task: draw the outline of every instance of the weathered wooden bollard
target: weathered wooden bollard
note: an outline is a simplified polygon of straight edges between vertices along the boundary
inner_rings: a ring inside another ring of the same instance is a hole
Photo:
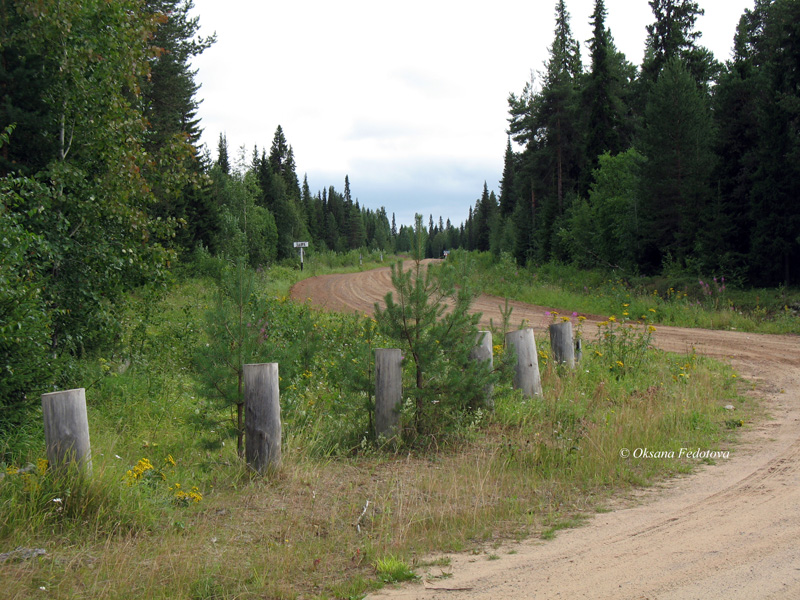
[[[551,344],[551,348],[555,362],[560,365],[563,364],[570,368],[575,368],[575,347],[573,341],[573,329],[571,321],[563,321],[554,323],[549,326],[549,331]]]
[[[261,364],[244,364],[243,370],[245,393],[245,455],[247,463],[252,469],[261,474],[279,468],[281,460],[281,432],[279,374],[278,363],[263,363]]]
[[[383,437],[390,440],[398,434],[399,416],[402,400],[402,353],[400,349],[375,349],[375,433],[377,438]]]
[[[490,372],[493,370],[493,357],[492,336],[491,331],[478,331],[477,338],[478,345],[470,351],[470,358],[478,362],[488,361],[488,368]],[[484,386],[484,396],[483,400],[484,406],[490,410],[494,410],[493,387],[491,383]]]
[[[515,348],[517,359],[513,380],[513,388],[522,390],[525,397],[542,396],[542,388],[538,362],[538,357],[532,328],[528,328],[506,333],[506,345]]]
[[[84,474],[91,475],[92,465],[88,421],[84,388],[42,394],[42,405],[47,458],[52,468],[60,468],[75,463]]]

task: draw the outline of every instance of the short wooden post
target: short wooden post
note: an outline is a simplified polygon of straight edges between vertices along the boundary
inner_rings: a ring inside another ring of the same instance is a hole
[[[375,349],[375,375],[376,379],[375,392],[375,433],[377,438],[383,437],[390,440],[398,434],[399,416],[402,400],[402,353],[400,349]]]
[[[74,461],[85,474],[91,475],[92,467],[88,421],[84,388],[48,393],[41,395],[47,458],[53,468],[66,467]]]
[[[542,396],[542,388],[538,362],[538,357],[532,328],[526,328],[521,330],[509,332],[506,336],[506,345],[514,348],[517,358],[513,381],[513,388],[522,390],[525,397]]]
[[[470,358],[478,362],[488,361],[488,368],[491,372],[493,368],[493,357],[492,336],[491,331],[478,331],[477,338],[478,345],[470,351]],[[484,406],[490,410],[494,410],[493,385],[490,383],[484,387]]]
[[[549,332],[553,357],[557,364],[563,364],[570,368],[575,368],[575,349],[573,341],[573,329],[571,321],[563,321],[554,323],[549,326]]]
[[[245,455],[247,463],[252,469],[261,474],[279,468],[281,460],[281,432],[279,374],[278,363],[264,363],[243,365],[245,396]]]

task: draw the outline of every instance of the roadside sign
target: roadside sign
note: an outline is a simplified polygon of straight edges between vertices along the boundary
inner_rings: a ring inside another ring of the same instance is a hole
[[[293,243],[294,248],[300,248],[301,271],[303,270],[304,256],[303,249],[309,247],[309,242],[305,241],[297,241]]]

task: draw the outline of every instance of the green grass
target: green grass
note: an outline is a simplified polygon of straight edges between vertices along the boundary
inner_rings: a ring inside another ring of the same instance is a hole
[[[486,293],[546,307],[565,308],[583,313],[602,316],[619,315],[626,304],[635,319],[654,309],[654,322],[667,325],[781,334],[791,333],[800,334],[800,289],[743,289],[734,287],[730,282],[714,282],[712,277],[690,277],[686,275],[644,278],[597,271],[585,271],[566,265],[552,263],[530,268],[518,267],[507,254],[498,262],[489,253],[451,253],[447,260],[471,261],[471,267],[467,270],[476,286]],[[700,285],[701,280],[709,286]]]
[[[418,577],[407,563],[393,555],[390,555],[375,561],[375,569],[378,576],[384,583],[397,583],[417,579]]]
[[[739,393],[731,368],[701,357],[671,355],[647,349],[638,368],[617,372],[589,346],[577,370],[558,369],[547,360],[549,345],[540,343],[544,398],[526,399],[504,382],[496,387],[495,412],[482,415],[460,434],[441,441],[438,450],[407,449],[397,454],[376,451],[365,438],[367,393],[351,380],[365,368],[360,358],[370,347],[362,337],[363,319],[318,313],[285,300],[288,285],[300,272],[278,266],[259,276],[260,293],[274,298],[268,309],[284,321],[272,340],[277,348],[284,340],[313,339],[312,355],[285,354],[287,360],[309,360],[308,367],[282,365],[281,399],[284,428],[284,463],[280,472],[269,478],[254,477],[237,458],[229,411],[199,393],[191,355],[204,338],[203,314],[214,298],[208,278],[184,276],[163,293],[144,293],[132,299],[123,339],[115,350],[83,361],[77,367],[86,379],[94,468],[92,480],[80,483],[50,473],[8,474],[0,481],[0,552],[19,547],[47,549],[43,557],[0,564],[5,598],[25,598],[42,594],[55,598],[357,598],[388,581],[400,581],[424,564],[447,566],[446,558],[426,563],[422,557],[470,549],[497,548],[499,543],[536,535],[549,538],[602,508],[611,496],[697,467],[699,460],[619,458],[620,448],[726,450],[759,415],[757,402]],[[44,456],[42,440],[1,468],[8,471]],[[128,475],[144,457],[154,468],[133,483]],[[176,491],[196,488],[203,498],[197,502],[180,499]]]

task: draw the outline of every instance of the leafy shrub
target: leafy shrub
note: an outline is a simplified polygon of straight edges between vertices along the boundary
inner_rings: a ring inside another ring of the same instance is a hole
[[[0,204],[0,438],[7,439],[8,434],[24,424],[31,408],[37,404],[39,395],[54,378],[52,359],[49,352],[50,330],[50,318],[40,293],[41,284],[35,267],[31,263],[29,256],[31,247],[41,241],[36,236],[27,232],[21,227],[15,214],[8,211]],[[5,449],[0,448],[0,458]]]

